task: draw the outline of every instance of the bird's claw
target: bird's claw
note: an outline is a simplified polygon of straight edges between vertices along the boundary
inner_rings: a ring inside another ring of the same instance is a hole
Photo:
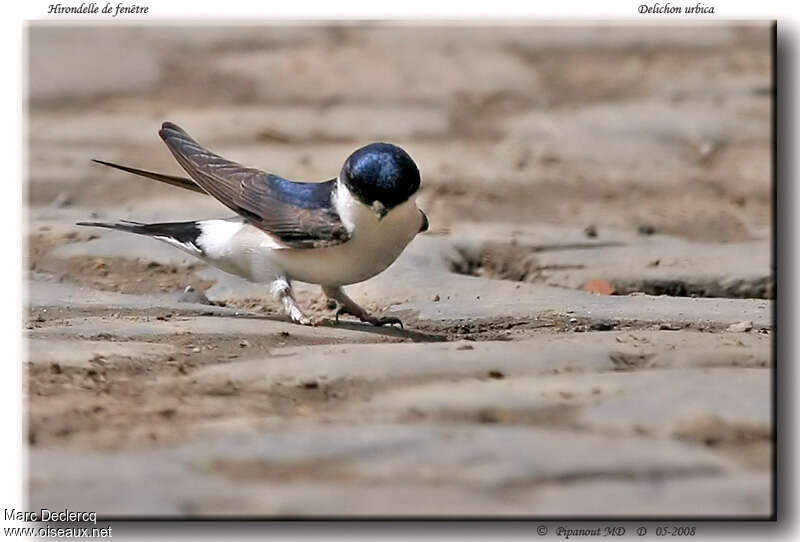
[[[371,316],[366,318],[362,318],[362,320],[370,323],[373,325],[380,327],[384,325],[389,325],[398,324],[403,331],[404,327],[402,322],[399,318],[393,317],[373,317]]]
[[[335,322],[338,323],[340,314],[349,314],[358,318],[363,322],[369,323],[375,326],[380,327],[388,324],[389,325],[398,324],[402,330],[404,329],[402,321],[398,318],[389,316],[387,317],[376,317],[365,313],[361,314],[355,314],[347,310],[344,307],[340,307],[335,314]]]
[[[300,309],[294,306],[288,312],[289,317],[291,321],[297,324],[302,325],[313,325],[312,319],[305,315]]]

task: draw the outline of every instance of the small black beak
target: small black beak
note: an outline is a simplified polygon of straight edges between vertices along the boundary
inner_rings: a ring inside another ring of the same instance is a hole
[[[373,211],[376,215],[379,221],[383,220],[383,219],[387,214],[389,210],[384,206],[382,202],[376,200],[372,203],[371,207]]]
[[[423,220],[418,233],[426,232],[429,228],[429,222],[426,214],[420,210],[420,212],[422,215]]]

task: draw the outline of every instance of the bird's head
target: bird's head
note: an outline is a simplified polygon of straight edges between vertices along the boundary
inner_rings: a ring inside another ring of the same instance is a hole
[[[380,219],[395,207],[409,200],[418,191],[420,184],[420,176],[418,168],[411,157],[401,148],[388,143],[372,143],[353,152],[344,163],[339,179],[355,198],[373,210]]]

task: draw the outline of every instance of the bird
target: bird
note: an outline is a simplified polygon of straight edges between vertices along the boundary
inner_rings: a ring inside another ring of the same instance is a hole
[[[403,322],[396,317],[372,315],[348,296],[342,287],[364,281],[382,272],[394,262],[416,235],[429,229],[427,215],[417,207],[416,199],[421,183],[419,168],[409,154],[397,145],[381,142],[371,143],[356,150],[346,159],[337,177],[323,182],[294,181],[226,159],[201,145],[176,124],[164,121],[158,133],[189,178],[158,173],[95,159],[96,163],[184,189],[209,195],[235,213],[234,217],[175,222],[144,223],[125,220],[114,222],[78,222],[77,225],[112,229],[147,236],[166,243],[226,272],[254,282],[268,284],[272,295],[292,322],[304,325],[320,325],[331,320],[308,317],[298,306],[292,283],[297,281],[319,285],[327,298],[337,303],[336,322],[343,313],[375,326],[398,324],[402,328]]]

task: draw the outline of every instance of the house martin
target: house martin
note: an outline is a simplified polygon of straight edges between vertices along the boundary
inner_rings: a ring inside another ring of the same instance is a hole
[[[227,160],[202,146],[177,125],[166,121],[158,133],[190,178],[161,174],[94,159],[101,164],[178,187],[210,195],[237,214],[231,218],[148,224],[123,220],[116,222],[81,222],[77,225],[108,228],[148,236],[172,245],[224,271],[258,283],[269,283],[271,292],[293,322],[306,325],[322,323],[306,316],[298,306],[292,288],[292,280],[320,285],[324,294],[338,304],[336,319],[342,314],[349,314],[377,326],[403,323],[396,317],[371,315],[344,293],[343,286],[367,280],[386,269],[417,234],[428,229],[428,217],[416,206],[415,196],[420,186],[420,174],[415,162],[403,149],[388,143],[372,143],[353,152],[346,160],[337,178],[322,182],[297,182]]]

